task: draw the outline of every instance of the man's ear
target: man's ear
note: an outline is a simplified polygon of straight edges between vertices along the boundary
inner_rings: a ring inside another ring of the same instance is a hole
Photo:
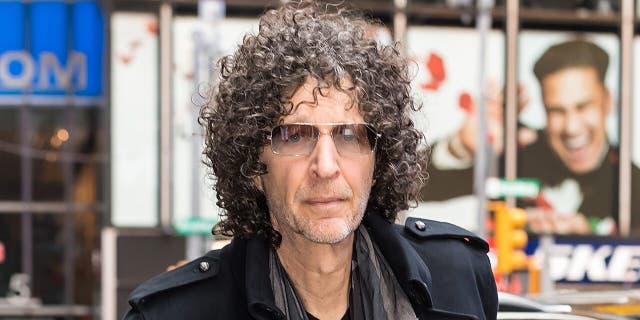
[[[255,176],[257,177],[253,177],[252,179],[255,186],[260,192],[264,193],[263,182],[261,176]]]

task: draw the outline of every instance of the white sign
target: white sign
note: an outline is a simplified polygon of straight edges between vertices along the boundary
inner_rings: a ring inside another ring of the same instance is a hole
[[[53,89],[66,90],[81,90],[87,88],[87,65],[86,56],[82,53],[73,51],[69,56],[65,65],[61,64],[55,54],[50,52],[41,52],[36,60],[28,51],[7,51],[0,54],[0,88],[9,89],[29,89],[37,78],[37,81],[32,89],[39,90],[49,90]],[[21,67],[21,73],[15,74],[10,71],[10,67],[18,63]],[[72,84],[72,77],[75,71],[78,80]],[[53,78],[53,83],[49,80]]]
[[[594,282],[615,282],[634,283],[640,281],[640,245],[617,245],[607,244],[596,246],[589,244],[580,244],[576,245],[568,244],[555,244],[550,247],[549,258],[550,275],[553,281],[560,281],[579,282],[583,281]],[[542,259],[543,254],[538,247],[535,256]]]

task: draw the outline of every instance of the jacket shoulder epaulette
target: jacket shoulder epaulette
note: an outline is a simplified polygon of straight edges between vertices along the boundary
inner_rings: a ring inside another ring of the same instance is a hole
[[[138,305],[144,302],[150,296],[163,292],[192,283],[196,282],[216,276],[219,270],[220,250],[213,250],[204,255],[177,268],[171,271],[165,272],[154,277],[146,281],[136,288],[129,296],[129,301],[132,306]]]
[[[450,223],[431,220],[414,217],[408,217],[405,222],[404,230],[414,237],[420,239],[459,239],[483,251],[488,252],[489,248],[487,242],[473,233],[465,229]]]

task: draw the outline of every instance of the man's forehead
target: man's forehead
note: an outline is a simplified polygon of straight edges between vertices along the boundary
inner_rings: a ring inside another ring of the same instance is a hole
[[[326,104],[320,103],[316,104],[310,103],[304,103],[297,106],[294,112],[281,118],[279,122],[282,123],[359,123],[363,122],[363,117],[357,105],[353,104]]]
[[[353,122],[353,120],[361,120],[362,116],[358,104],[358,100],[352,87],[350,79],[340,80],[339,86],[312,78],[308,78],[294,93],[289,101],[291,105],[292,109],[289,113],[282,117],[280,122],[312,122],[309,121],[319,117],[326,118],[337,118],[333,121],[343,118],[345,119],[339,122]]]
[[[583,96],[595,93],[595,91],[607,90],[606,86],[600,80],[595,69],[588,66],[575,67],[565,68],[549,74],[541,81],[541,92],[544,99],[555,98],[561,99],[562,97],[573,96]]]

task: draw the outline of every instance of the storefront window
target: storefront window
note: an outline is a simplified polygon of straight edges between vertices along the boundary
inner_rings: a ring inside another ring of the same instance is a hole
[[[88,306],[94,304],[98,273],[99,233],[105,206],[101,191],[104,187],[103,172],[109,158],[105,154],[103,116],[105,110],[103,98],[103,12],[96,1],[47,1],[43,2],[3,1],[0,5],[0,113],[0,175],[3,181],[0,187],[0,304],[35,309],[46,317],[48,311],[44,311],[48,305],[63,305],[69,308],[56,311],[59,316],[73,306],[83,306],[82,314],[88,316],[92,313]],[[3,307],[0,311],[0,319],[7,315],[1,312],[11,309]]]

